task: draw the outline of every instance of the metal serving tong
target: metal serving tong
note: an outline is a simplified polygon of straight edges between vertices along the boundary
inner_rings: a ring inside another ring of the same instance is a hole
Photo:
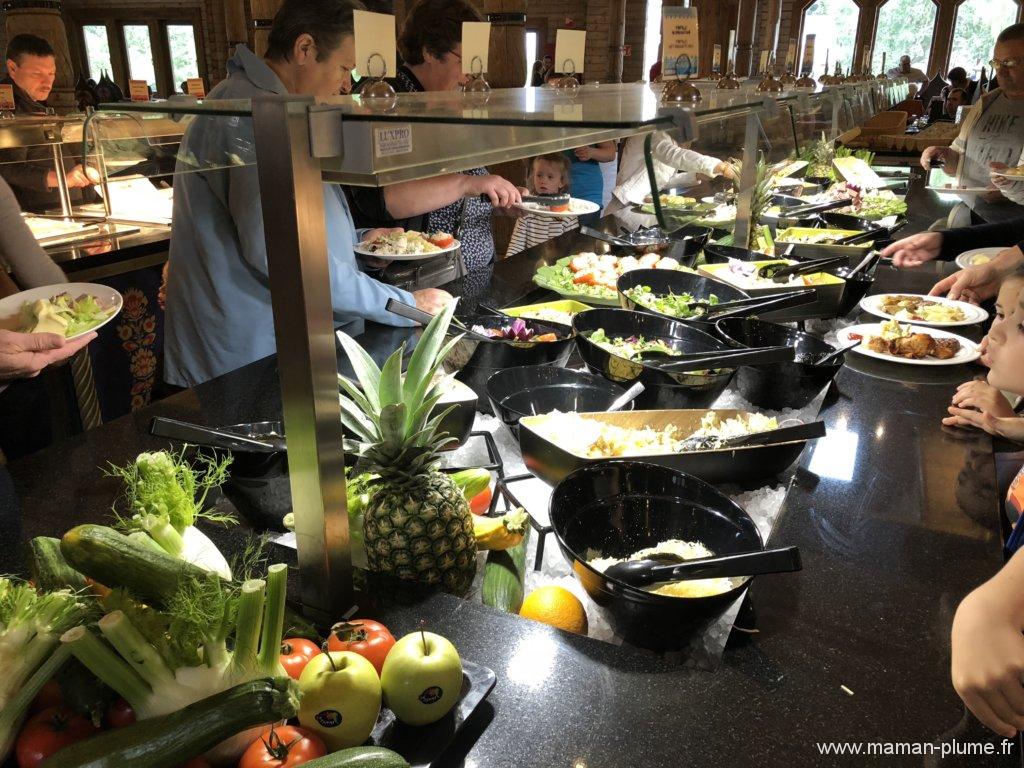
[[[579,228],[579,232],[584,235],[596,239],[621,247],[636,248],[636,243],[582,224]]]
[[[784,210],[781,214],[788,218],[805,216],[809,214],[820,213],[839,208],[849,206],[854,202],[852,197],[844,197],[836,200],[796,207]]]
[[[760,267],[757,272],[758,278],[770,279],[774,282],[779,283],[787,282],[791,277],[812,274],[836,268],[848,264],[848,256],[840,256],[800,262],[791,265],[779,264],[771,264]]]
[[[720,350],[671,356],[657,350],[641,353],[641,362],[649,367],[668,372],[680,372],[720,367],[732,368],[741,365],[755,365],[793,361],[795,354],[795,348],[788,346],[770,346],[766,347]],[[657,363],[647,358],[648,356],[658,358]]]
[[[782,427],[776,429],[741,435],[723,439],[709,436],[691,436],[681,441],[681,450],[686,451],[705,451],[769,445],[814,439],[825,436],[826,432],[825,423],[821,420]]]
[[[191,444],[231,451],[245,451],[257,453],[273,453],[283,450],[283,446],[258,440],[187,422],[161,417],[154,417],[150,423],[150,434],[159,437],[163,437]]]
[[[550,208],[569,205],[571,198],[570,193],[560,193],[562,194],[548,195],[539,194],[537,195],[524,195],[520,198],[523,203],[528,203],[535,204]],[[485,202],[490,202],[490,197],[486,194],[482,194],[478,197]]]
[[[781,548],[744,553],[686,560],[670,553],[653,553],[649,559],[617,563],[605,570],[605,576],[636,587],[657,583],[710,578],[749,576],[772,573],[794,572],[803,569],[798,547],[790,546]]]

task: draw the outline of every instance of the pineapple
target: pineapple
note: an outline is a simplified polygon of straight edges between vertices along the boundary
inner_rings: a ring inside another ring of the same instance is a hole
[[[771,205],[774,187],[775,173],[781,165],[768,165],[762,157],[757,162],[751,205],[750,225],[747,243],[734,242],[735,245],[757,251],[764,251],[771,245],[770,237],[766,235],[767,228],[760,224],[760,219]]]
[[[360,385],[339,376],[342,423],[363,442],[357,469],[377,475],[363,512],[363,536],[369,570],[409,580],[439,585],[446,591],[458,594],[468,591],[476,572],[476,547],[470,510],[459,486],[438,468],[440,450],[452,439],[436,430],[445,413],[429,416],[441,397],[441,389],[431,380],[460,336],[443,344],[455,307],[453,303],[430,322],[417,344],[404,377],[401,372],[404,344],[379,368],[356,341],[339,331],[339,337]]]

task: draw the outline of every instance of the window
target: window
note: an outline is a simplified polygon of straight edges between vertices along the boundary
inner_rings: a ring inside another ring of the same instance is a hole
[[[963,67],[971,78],[976,80],[980,75],[980,69],[992,58],[995,40],[1000,31],[1016,21],[1018,8],[1014,0],[967,0],[957,9],[949,67]]]
[[[537,50],[538,44],[538,33],[535,31],[527,31],[525,40],[526,44],[526,55],[527,69],[525,85],[527,87],[532,85],[533,64],[538,60]]]
[[[148,25],[126,25],[122,27],[127,56],[130,79],[145,80],[155,92],[157,86],[155,66]]]
[[[167,24],[166,29],[171,65],[173,86],[177,88],[188,79],[199,77],[198,58],[196,47],[194,28],[192,24]]]
[[[859,14],[859,10],[853,0],[817,0],[804,11],[803,31],[802,36],[804,40],[808,34],[815,34],[814,59],[812,76],[816,78],[824,71],[827,63],[830,72],[834,71],[836,62],[840,63],[845,73],[854,61],[855,38]]]
[[[643,77],[647,80],[651,68],[659,59],[662,30],[662,0],[648,0],[647,4],[644,49]]]
[[[879,10],[873,53],[873,69],[876,73],[881,72],[883,54],[886,54],[886,69],[897,68],[901,55],[910,55],[911,65],[923,71],[927,68],[931,42],[934,31],[937,7],[933,0],[888,0]]]
[[[88,25],[83,27],[86,61],[86,77],[98,82],[105,72],[109,77],[113,72],[106,25]]]

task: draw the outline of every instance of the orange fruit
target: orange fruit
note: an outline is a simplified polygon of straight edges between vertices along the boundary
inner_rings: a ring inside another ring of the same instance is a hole
[[[550,625],[569,632],[586,635],[588,630],[588,623],[585,610],[580,600],[570,591],[560,586],[548,585],[534,590],[524,600],[519,613],[522,617]]]

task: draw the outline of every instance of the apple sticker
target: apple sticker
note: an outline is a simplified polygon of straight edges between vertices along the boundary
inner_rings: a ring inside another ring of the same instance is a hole
[[[338,727],[342,722],[342,716],[339,711],[331,709],[319,712],[314,716],[317,723],[326,728],[331,728]]]
[[[420,694],[418,698],[420,702],[426,705],[435,703],[443,697],[443,689],[438,686],[432,686],[427,688]]]

